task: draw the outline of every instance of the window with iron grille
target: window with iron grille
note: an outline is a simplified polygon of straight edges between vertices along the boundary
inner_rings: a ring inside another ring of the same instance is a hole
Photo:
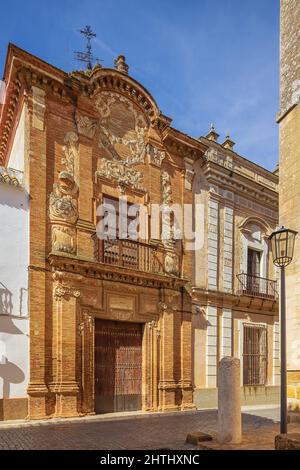
[[[263,325],[244,324],[243,331],[243,385],[263,385],[266,383],[267,375],[267,328]]]

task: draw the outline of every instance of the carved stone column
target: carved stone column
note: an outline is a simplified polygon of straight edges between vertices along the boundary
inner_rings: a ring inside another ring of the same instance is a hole
[[[57,271],[54,275],[55,283],[54,287],[53,310],[53,355],[55,359],[53,370],[53,381],[50,385],[51,392],[55,394],[56,401],[55,410],[55,416],[60,417],[77,416],[79,410],[78,401],[80,388],[79,387],[79,364],[78,351],[80,351],[80,338],[78,324],[78,300],[80,293],[77,289],[70,286],[64,278],[64,274]]]

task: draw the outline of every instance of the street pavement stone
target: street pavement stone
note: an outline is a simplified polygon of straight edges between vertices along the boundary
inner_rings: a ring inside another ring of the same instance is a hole
[[[0,450],[6,450],[106,450],[155,450],[159,449],[182,450],[197,449],[194,445],[184,443],[188,433],[199,431],[210,433],[215,437],[217,428],[217,410],[212,410],[181,412],[169,414],[126,415],[117,419],[112,416],[108,418],[99,417],[83,418],[74,420],[68,419],[56,421],[50,420],[39,422],[0,424]],[[249,445],[255,447],[256,438],[258,443],[264,435],[263,444],[265,448],[274,449],[274,436],[279,433],[278,408],[263,409],[246,411],[242,414],[243,433]],[[252,436],[249,442],[248,435]]]

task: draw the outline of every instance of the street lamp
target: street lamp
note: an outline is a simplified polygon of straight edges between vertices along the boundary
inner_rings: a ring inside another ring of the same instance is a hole
[[[287,434],[287,382],[286,359],[286,316],[285,283],[285,267],[291,263],[293,256],[296,231],[290,230],[282,226],[280,229],[272,233],[269,238],[271,242],[273,262],[276,266],[280,267],[281,275],[281,295],[280,310],[281,318],[280,316],[281,332],[281,399],[280,422],[280,434]]]

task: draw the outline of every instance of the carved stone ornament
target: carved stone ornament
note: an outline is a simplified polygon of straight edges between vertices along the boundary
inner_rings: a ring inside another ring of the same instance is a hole
[[[59,220],[73,224],[78,220],[77,202],[74,197],[77,192],[77,188],[74,180],[72,185],[71,175],[65,172],[61,172],[59,179],[59,182],[53,185],[53,191],[50,195],[49,208],[49,213],[51,221],[59,221]],[[64,185],[66,179],[70,184],[70,186]]]
[[[60,285],[56,286],[54,291],[54,295],[57,300],[62,300],[62,298],[65,298],[67,300],[72,297],[78,298],[79,296],[80,298],[80,291],[68,286],[63,285]]]
[[[56,252],[60,252],[72,254],[76,253],[76,241],[75,243],[76,235],[75,230],[69,227],[58,225],[52,225],[52,250]]]
[[[164,266],[166,274],[177,275],[179,274],[179,258],[177,254],[173,252],[167,252],[165,256],[165,261]]]
[[[110,179],[115,179],[118,183],[121,189],[127,186],[135,189],[141,191],[146,192],[142,185],[143,178],[142,173],[132,168],[126,166],[122,163],[104,159],[100,159],[100,170],[96,172],[96,176],[104,177]]]
[[[164,170],[161,174],[162,195],[162,200],[163,204],[168,204],[172,202],[172,195],[171,180],[171,176],[165,171]]]
[[[75,119],[77,126],[78,133],[84,136],[89,138],[93,138],[94,137],[97,126],[97,120],[93,119],[92,119],[87,116],[82,115],[77,111],[75,115]]]
[[[147,151],[149,162],[152,165],[159,167],[161,167],[162,162],[164,159],[166,155],[164,151],[160,150],[156,147],[150,144],[148,144],[147,147]]]
[[[227,155],[223,155],[218,152],[216,148],[211,147],[206,151],[205,155],[209,161],[212,161],[226,168],[230,169],[234,169],[234,166],[233,161],[231,156]]]
[[[72,297],[78,298],[80,295],[80,291],[66,284],[64,280],[65,278],[65,273],[64,273],[60,271],[55,271],[53,274],[53,280],[58,283],[57,284],[54,289],[54,296],[57,300],[61,300],[63,299],[68,300]]]
[[[101,158],[101,168],[99,174],[108,178],[114,178],[121,186],[128,185],[136,189],[143,190],[142,185],[142,173],[130,168],[133,165],[144,163],[146,151],[145,136],[148,124],[146,119],[143,114],[128,98],[113,92],[102,92],[96,99],[96,107],[99,113],[99,145],[106,154],[106,158]]]
[[[64,140],[65,145],[64,145],[63,149],[65,156],[62,160],[62,162],[65,166],[67,171],[74,177],[75,173],[75,165],[78,159],[78,135],[75,133],[71,131],[66,134]]]

